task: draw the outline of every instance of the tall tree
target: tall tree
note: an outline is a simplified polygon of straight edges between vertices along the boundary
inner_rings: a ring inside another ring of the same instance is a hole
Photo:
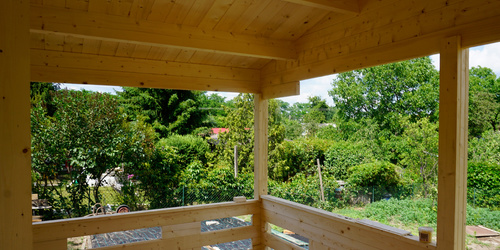
[[[469,78],[469,136],[479,136],[489,130],[500,130],[500,78],[497,78],[494,72],[489,68],[478,66],[470,69]]]
[[[424,57],[406,61],[383,65],[339,74],[337,78],[333,80],[332,89],[329,93],[333,100],[339,116],[343,120],[353,119],[358,121],[364,118],[371,118],[384,129],[389,129],[394,132],[402,132],[398,120],[399,114],[410,115],[412,122],[424,117],[430,117],[431,121],[437,121],[438,100],[439,96],[438,74],[429,57]]]
[[[202,126],[204,120],[207,112],[199,109],[200,105],[200,100],[204,92],[194,91],[142,88],[124,87],[124,91],[118,94],[123,98],[125,108],[129,111],[126,112],[132,114],[131,120],[135,120],[137,116],[142,115],[148,117],[147,122],[152,124],[162,137],[166,137],[170,134],[189,134],[195,129]]]

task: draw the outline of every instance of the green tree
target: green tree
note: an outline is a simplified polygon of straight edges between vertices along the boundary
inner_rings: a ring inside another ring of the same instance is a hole
[[[479,136],[487,130],[499,130],[500,118],[500,77],[498,80],[495,74],[491,69],[479,66],[470,69],[469,78],[469,86],[470,90],[469,95],[469,135],[474,136]]]
[[[226,102],[226,98],[219,95],[213,92],[210,96],[205,94],[201,96],[200,105],[200,109],[206,111],[207,115],[206,119],[204,122],[205,125],[211,127],[216,127],[223,128],[227,126],[224,122],[224,119],[227,115],[226,109],[225,111],[223,107],[226,106],[232,107],[232,102]]]
[[[383,129],[388,129],[394,133],[398,133],[402,130],[398,119],[399,115],[410,115],[412,122],[424,117],[430,117],[431,121],[437,121],[438,100],[439,96],[438,74],[429,57],[424,57],[406,61],[373,67],[339,74],[332,84],[333,88],[328,94],[332,97],[340,119],[345,120],[353,119],[357,122],[363,118],[371,118]]]
[[[439,124],[430,122],[428,118],[423,118],[414,123],[409,123],[407,118],[403,124],[406,128],[403,137],[405,141],[405,146],[402,150],[402,159],[401,163],[415,175],[420,177],[416,180],[424,185],[424,191],[426,196],[428,193],[427,185],[434,185],[437,181],[438,149],[439,136],[438,132]]]
[[[202,126],[205,119],[206,113],[204,110],[200,110],[200,100],[204,94],[203,92],[195,91],[160,89],[142,88],[124,87],[124,91],[119,93],[123,100],[127,113],[131,114],[130,120],[134,120],[136,116],[140,115],[148,117],[147,122],[152,123],[157,132],[163,137],[173,134],[189,134],[195,129]]]

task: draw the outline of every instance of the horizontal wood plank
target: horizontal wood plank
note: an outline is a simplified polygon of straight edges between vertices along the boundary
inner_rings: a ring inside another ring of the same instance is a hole
[[[282,84],[276,85],[266,86],[262,88],[262,99],[265,100],[275,98],[290,96],[296,95],[300,95],[300,82],[296,81],[298,82],[293,82]]]
[[[112,232],[144,228],[189,223],[212,219],[259,213],[259,201],[255,200],[250,200],[245,203],[240,203],[228,202],[212,204],[183,207],[161,209],[148,211],[141,211],[128,213],[98,216],[94,217],[77,218],[34,223],[33,226],[33,234],[34,242],[39,242],[56,240],[79,236],[90,235]]]
[[[285,1],[294,3],[306,6],[332,11],[340,13],[359,13],[360,8],[359,7],[358,1],[348,0],[285,0]]]
[[[297,55],[291,41],[269,39],[262,37],[209,30],[205,30],[195,27],[168,24],[159,22],[144,20],[137,21],[132,18],[95,13],[71,9],[33,5],[31,5],[31,31],[37,33],[63,33],[82,38],[94,38],[107,41],[132,43],[136,44],[187,49],[194,49],[203,51],[225,53],[234,55],[283,60],[295,59]]]
[[[111,56],[84,54],[56,51],[52,51],[33,49],[31,51],[31,65],[38,66],[81,69],[103,71],[101,70],[110,71],[134,73],[155,74],[171,76],[177,76],[216,79],[220,79],[253,82],[258,83],[260,80],[260,70],[232,67],[214,66],[210,65],[154,60]]]
[[[304,248],[298,246],[291,243],[280,238],[275,235],[269,233],[265,233],[263,234],[264,238],[264,241],[265,245],[269,247],[274,249],[287,250],[303,250]]]
[[[417,236],[401,236],[387,232],[385,228],[379,229],[361,224],[352,219],[314,208],[266,195],[262,197],[262,204],[264,216],[267,222],[289,229],[322,244],[333,248],[352,249],[436,249],[435,245],[431,244],[424,244],[419,242]]]

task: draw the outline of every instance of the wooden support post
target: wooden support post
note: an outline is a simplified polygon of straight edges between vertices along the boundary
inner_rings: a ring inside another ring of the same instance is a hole
[[[30,148],[31,143],[30,138],[30,64],[29,1],[19,0],[2,1],[0,12],[0,160],[0,244],[2,249],[32,249],[31,207]]]
[[[322,178],[321,169],[320,160],[318,159],[317,158],[318,172],[320,185],[321,199],[324,203],[325,202],[324,193],[323,183]]]
[[[236,144],[234,147],[234,178],[236,179],[238,175],[238,148]]]
[[[468,50],[461,47],[461,38],[456,36],[444,39],[441,45],[440,64],[440,92],[439,143],[438,198],[437,239],[437,246],[439,250],[450,249],[465,249],[466,203],[467,150],[468,126]]]
[[[254,148],[254,199],[260,199],[260,195],[267,195],[268,188],[267,186],[268,170],[267,166],[268,154],[268,100],[263,100],[261,94],[254,94],[254,135],[255,141]]]

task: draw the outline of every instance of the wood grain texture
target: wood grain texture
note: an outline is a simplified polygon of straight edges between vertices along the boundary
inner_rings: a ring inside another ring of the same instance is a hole
[[[0,249],[32,249],[32,240],[31,221],[32,217],[31,206],[31,155],[30,124],[30,101],[29,66],[30,62],[29,53],[30,40],[29,29],[29,1],[17,0],[2,1],[0,12],[0,150]]]
[[[462,48],[460,36],[443,39],[440,56],[440,114],[438,174],[438,192],[437,245],[439,250],[452,250],[465,249],[466,203],[467,150],[468,136],[468,65],[469,61],[467,49]]]

